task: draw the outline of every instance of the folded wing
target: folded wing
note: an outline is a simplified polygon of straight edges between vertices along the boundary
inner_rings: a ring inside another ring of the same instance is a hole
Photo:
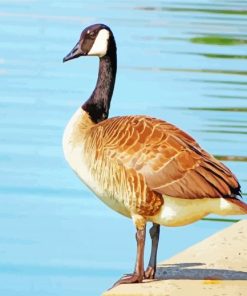
[[[159,193],[176,197],[192,199],[208,197],[212,198],[227,197],[231,197],[240,194],[240,186],[235,176],[226,166],[202,149],[193,138],[173,125],[158,119],[142,116],[128,116],[124,117],[117,117],[109,119],[100,123],[97,128],[101,127],[103,134],[103,147],[105,155],[117,159],[127,167],[134,169],[144,176],[149,188]]]

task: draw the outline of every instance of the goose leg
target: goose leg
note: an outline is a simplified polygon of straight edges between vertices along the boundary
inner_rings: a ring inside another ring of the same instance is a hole
[[[159,239],[160,229],[160,225],[153,223],[153,225],[150,229],[150,236],[152,240],[152,245],[151,254],[148,266],[145,272],[145,278],[148,279],[153,279],[155,278],[157,259],[157,254]]]
[[[146,224],[144,223],[145,224],[140,227],[136,226],[137,230],[136,232],[137,250],[137,254],[135,268],[134,273],[132,274],[125,275],[116,282],[113,286],[114,287],[121,284],[135,283],[139,283],[142,282],[144,275],[144,250],[145,242],[146,228]]]

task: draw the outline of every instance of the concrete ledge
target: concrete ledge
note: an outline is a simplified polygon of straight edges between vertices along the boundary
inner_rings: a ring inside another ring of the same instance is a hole
[[[121,285],[104,293],[103,296],[127,296],[147,295],[152,296],[156,295],[163,296],[188,296],[192,295],[209,296],[215,295],[220,296],[247,296],[247,220],[243,220],[230,226],[224,230],[219,232],[166,261],[160,263],[157,272],[157,279],[153,281],[146,281],[140,284],[126,285]]]

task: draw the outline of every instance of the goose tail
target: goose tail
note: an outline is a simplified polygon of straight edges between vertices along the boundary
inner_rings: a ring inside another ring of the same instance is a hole
[[[227,200],[240,208],[240,210],[244,213],[242,214],[247,214],[247,204],[240,200],[236,198],[232,197],[231,198],[227,198]]]

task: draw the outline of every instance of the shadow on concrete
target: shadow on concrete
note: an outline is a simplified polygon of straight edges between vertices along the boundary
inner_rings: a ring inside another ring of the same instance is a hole
[[[203,280],[209,279],[212,280],[247,280],[247,272],[239,271],[235,270],[204,268],[195,268],[198,266],[203,266],[203,263],[181,263],[179,264],[162,264],[157,267],[156,276],[156,280],[171,279],[176,279],[176,280],[180,279]]]

